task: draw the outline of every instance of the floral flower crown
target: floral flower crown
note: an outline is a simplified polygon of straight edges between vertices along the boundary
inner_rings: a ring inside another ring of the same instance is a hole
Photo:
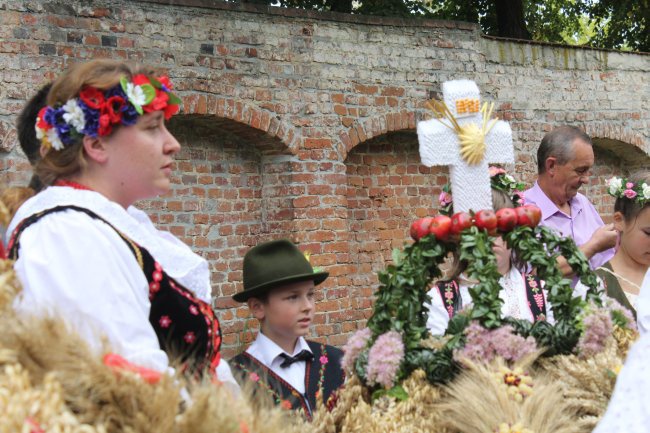
[[[614,197],[619,198],[625,198],[634,201],[643,206],[650,201],[650,185],[644,182],[642,183],[634,183],[624,178],[614,177],[608,181],[608,193]]]
[[[124,76],[120,79],[120,83],[105,91],[89,86],[84,87],[77,98],[70,99],[63,105],[59,104],[54,107],[46,106],[39,111],[35,127],[37,137],[45,149],[61,150],[72,144],[85,135],[93,137],[106,136],[111,133],[114,125],[123,125],[127,126],[135,124],[139,115],[155,111],[162,110],[166,120],[179,111],[181,100],[171,92],[172,85],[167,76],[153,77],[137,74],[130,81]]]
[[[489,166],[489,170],[491,183],[491,188],[502,191],[510,197],[513,203],[514,207],[522,206],[524,202],[524,198],[523,191],[526,186],[522,183],[518,182],[502,168],[493,166]],[[440,207],[440,214],[451,216],[452,212],[453,200],[451,194],[451,186],[448,182],[443,187],[438,199]]]

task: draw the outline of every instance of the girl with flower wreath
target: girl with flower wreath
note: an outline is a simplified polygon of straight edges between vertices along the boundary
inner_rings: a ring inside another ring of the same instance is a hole
[[[532,322],[543,320],[554,323],[551,305],[547,303],[543,282],[537,276],[527,271],[527,266],[519,260],[516,254],[509,249],[500,236],[495,238],[492,249],[496,257],[497,269],[502,276],[499,281],[501,286],[500,297],[503,302],[502,309],[502,316],[528,320]],[[436,282],[428,293],[432,303],[424,305],[428,310],[427,328],[434,335],[443,335],[447,328],[448,322],[462,309],[472,304],[472,300],[469,290],[474,282],[468,279],[463,273],[468,265],[454,254],[451,274],[449,278]],[[520,191],[524,186],[519,184],[501,168],[490,167],[493,206],[495,211],[504,208],[513,208],[523,202]],[[451,213],[452,198],[445,196],[443,202],[441,194],[440,201],[447,212]]]
[[[626,179],[615,177],[609,181],[608,192],[616,198],[613,217],[614,227],[619,233],[619,239],[617,251],[612,259],[597,269],[596,272],[603,282],[608,296],[615,299],[636,315],[636,303],[644,277],[650,266],[650,172],[646,170],[635,173]]]
[[[160,372],[170,371],[170,361],[179,362],[185,372],[193,374],[207,373],[236,386],[228,366],[220,357],[221,333],[218,320],[209,303],[210,285],[208,263],[171,234],[156,230],[148,216],[132,205],[137,201],[169,192],[174,158],[181,146],[166,128],[165,121],[179,111],[180,99],[171,92],[172,84],[166,76],[157,76],[147,68],[110,60],[96,60],[73,66],[54,82],[48,94],[47,105],[39,111],[36,121],[36,134],[41,143],[41,159],[35,164],[35,173],[46,187],[21,205],[8,227],[8,252],[23,288],[14,306],[21,315],[57,314],[97,352],[103,349],[101,337],[107,337],[111,350],[128,362]]]

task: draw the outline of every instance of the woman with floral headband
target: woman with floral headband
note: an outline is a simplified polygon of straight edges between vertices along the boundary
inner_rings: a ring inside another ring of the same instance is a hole
[[[501,237],[496,237],[492,248],[496,257],[497,269],[502,276],[499,281],[501,286],[500,297],[503,302],[502,309],[502,316],[528,320],[532,322],[544,320],[554,323],[551,307],[546,301],[546,294],[541,280],[533,274],[526,272],[526,267],[508,247]],[[433,335],[441,335],[445,333],[449,320],[463,308],[472,304],[472,300],[469,290],[474,282],[468,279],[463,273],[467,265],[455,255],[453,259],[453,266],[450,277],[446,280],[438,281],[429,292],[431,303],[425,305],[428,310],[427,327]],[[493,206],[495,211],[504,208],[512,208],[524,204],[521,192],[523,185],[518,183],[501,168],[490,167]],[[453,200],[444,187],[439,199],[442,213],[452,214]]]
[[[8,248],[24,290],[16,302],[18,312],[33,314],[54,310],[97,351],[102,349],[100,336],[106,336],[113,351],[132,363],[159,371],[167,371],[170,359],[179,361],[187,373],[216,372],[219,379],[234,382],[227,364],[220,360],[221,333],[218,320],[209,304],[210,283],[208,263],[170,234],[156,230],[146,214],[132,206],[138,200],[154,197],[169,191],[174,158],[180,149],[179,143],[166,128],[165,122],[179,110],[180,100],[171,91],[172,85],[166,76],[154,76],[150,70],[110,60],[98,60],[74,66],[55,81],[48,95],[47,105],[37,114],[36,133],[41,142],[42,159],[36,163],[35,172],[46,187],[20,207],[9,226],[10,238]]]
[[[603,281],[606,289],[607,295],[615,299],[635,314],[636,301],[639,294],[642,281],[650,265],[650,172],[644,171],[634,174],[627,179],[614,177],[609,181],[608,192],[616,198],[614,209],[614,227],[619,233],[619,241],[616,253],[612,259],[595,271]]]

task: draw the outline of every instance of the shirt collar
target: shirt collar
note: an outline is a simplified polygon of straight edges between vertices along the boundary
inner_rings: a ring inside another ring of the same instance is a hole
[[[525,195],[526,203],[536,204],[542,210],[542,219],[546,220],[557,213],[565,215],[550,199],[539,186],[537,180],[534,185]],[[583,197],[579,192],[574,197],[569,200],[569,205],[571,209],[570,219],[574,219],[577,215],[583,211]]]
[[[295,346],[293,353],[288,353],[284,350],[272,340],[260,331],[254,343],[260,356],[260,359],[265,365],[270,366],[275,359],[283,353],[286,353],[287,355],[294,356],[304,350],[308,350],[311,354],[312,352],[304,337],[299,337]]]
[[[542,219],[545,220],[551,217],[557,213],[557,212],[561,212],[557,206],[550,199],[543,190],[542,190],[537,181],[536,181],[534,185],[525,195],[525,200],[530,203],[534,204],[539,207],[542,212]]]

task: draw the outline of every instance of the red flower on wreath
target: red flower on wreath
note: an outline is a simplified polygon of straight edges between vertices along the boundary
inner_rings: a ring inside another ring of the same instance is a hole
[[[291,403],[289,400],[282,400],[280,404],[280,407],[285,410],[289,410],[292,408],[292,404]]]
[[[174,87],[168,77],[163,75],[157,78],[160,83],[164,86],[164,91],[169,91]]]
[[[96,88],[87,86],[82,89],[79,96],[82,102],[90,108],[96,110],[100,108],[104,102],[104,96],[102,92]]]
[[[37,116],[37,127],[43,130],[48,130],[52,128],[50,124],[45,121],[45,115],[48,108],[47,106],[42,108],[41,109]]]
[[[105,136],[109,135],[112,131],[112,125],[110,121],[110,116],[107,114],[103,114],[99,116],[99,120],[98,135],[101,136]]]
[[[115,124],[120,122],[122,117],[122,110],[126,102],[123,97],[117,95],[109,98],[102,104],[100,113],[109,115],[110,122]]]
[[[168,104],[164,109],[163,113],[164,113],[165,120],[168,120],[179,111],[179,105],[172,104]]]
[[[131,82],[135,85],[150,84],[150,80],[149,79],[146,75],[142,74],[138,74],[134,76],[133,75]]]
[[[148,113],[165,109],[169,98],[168,94],[162,90],[156,89],[156,95],[152,101],[148,105],[143,106],[143,110]]]

